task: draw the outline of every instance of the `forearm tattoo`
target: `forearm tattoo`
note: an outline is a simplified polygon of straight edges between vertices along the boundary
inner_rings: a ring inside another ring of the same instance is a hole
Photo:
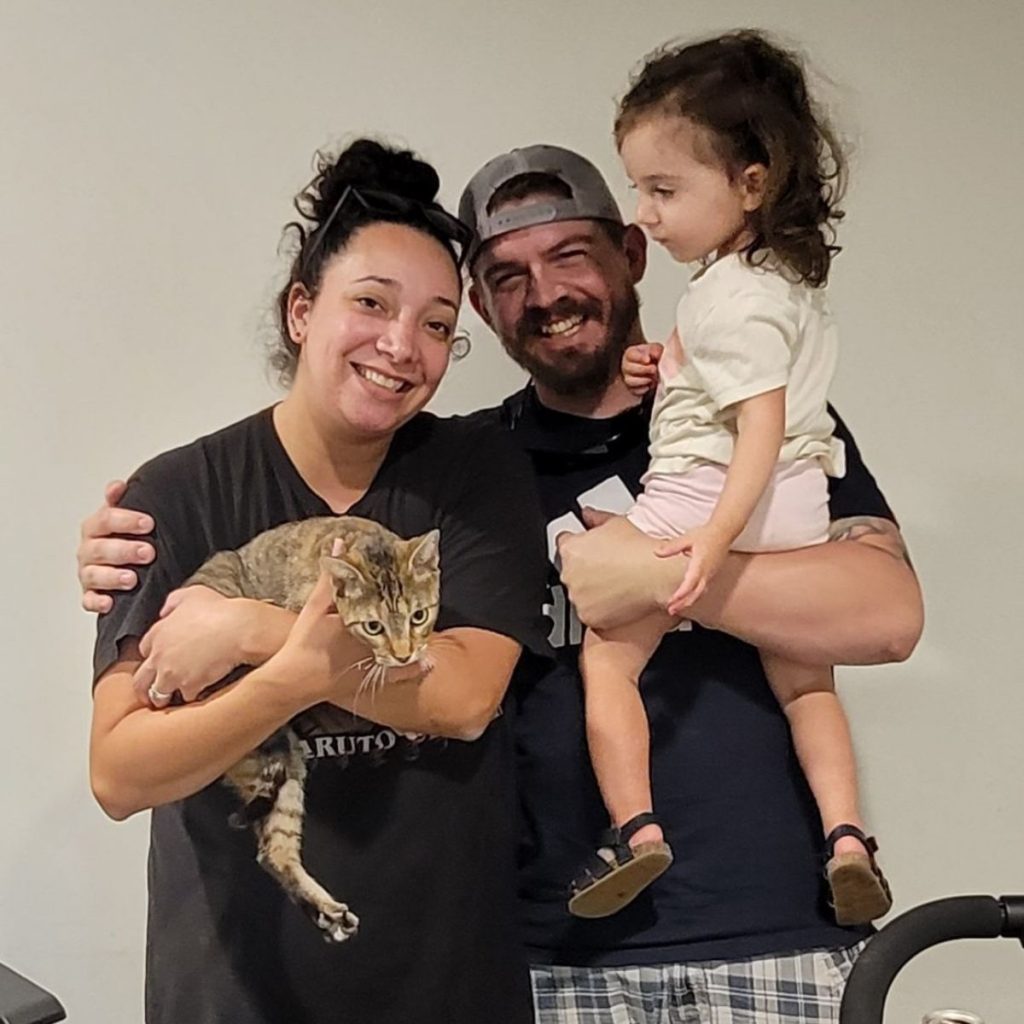
[[[890,542],[883,549],[895,558],[902,559],[913,572],[913,567],[906,544],[896,524],[886,518],[870,516],[853,516],[840,519],[831,523],[829,534],[830,541],[855,541],[865,536],[874,535],[882,537]]]

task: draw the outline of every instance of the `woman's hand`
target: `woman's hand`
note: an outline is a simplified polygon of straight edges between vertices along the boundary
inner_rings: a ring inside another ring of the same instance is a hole
[[[624,351],[621,368],[624,381],[631,392],[641,397],[656,386],[658,377],[658,364],[663,352],[663,345],[656,343],[645,343],[630,346]]]
[[[269,674],[298,689],[310,706],[324,701],[344,706],[358,693],[373,665],[373,660],[369,648],[346,629],[336,611],[332,580],[323,572],[293,625],[283,648],[265,664]],[[387,682],[394,682],[422,676],[422,666],[415,665],[400,669],[388,669]]]
[[[187,702],[194,700],[206,689],[223,679],[244,662],[240,640],[244,617],[251,612],[252,602],[245,599],[229,599],[204,586],[189,586],[172,592],[167,598],[157,621],[140,641],[139,651],[144,660],[133,677],[133,687],[140,702],[159,708],[167,706],[176,691]]]
[[[682,582],[668,602],[667,611],[674,616],[680,616],[699,599],[722,565],[730,549],[731,539],[727,533],[710,522],[687,532],[683,536],[663,542],[657,549],[658,556],[664,558],[685,554],[690,557]]]
[[[343,626],[334,603],[332,583],[327,573],[322,573],[299,614],[282,648],[266,665],[293,686],[309,692],[311,704],[330,699],[343,676],[352,669],[351,644],[354,639]]]

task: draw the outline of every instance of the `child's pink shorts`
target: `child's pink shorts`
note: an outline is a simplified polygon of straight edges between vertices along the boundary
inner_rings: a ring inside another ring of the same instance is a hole
[[[733,550],[751,552],[790,550],[815,545],[828,539],[829,517],[827,477],[819,462],[812,458],[779,464],[760,501],[743,531],[732,545]],[[633,525],[652,537],[669,538],[681,535],[709,520],[723,489],[726,477],[726,467],[715,464],[702,464],[682,474],[651,473],[645,477],[645,489],[626,516]]]

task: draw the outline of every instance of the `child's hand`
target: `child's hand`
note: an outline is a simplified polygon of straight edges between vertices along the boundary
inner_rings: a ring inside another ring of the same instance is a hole
[[[657,384],[658,364],[663,351],[663,345],[656,343],[645,343],[631,346],[625,350],[622,361],[622,374],[625,382],[630,391],[640,396],[644,395]]]
[[[709,523],[691,530],[681,537],[666,541],[656,550],[659,557],[669,557],[684,553],[689,555],[689,565],[680,586],[671,597],[666,610],[672,615],[679,616],[702,595],[707,585],[718,571],[730,549],[731,538]]]

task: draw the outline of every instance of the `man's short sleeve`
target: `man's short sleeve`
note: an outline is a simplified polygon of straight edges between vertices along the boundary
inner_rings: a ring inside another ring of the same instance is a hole
[[[792,349],[796,339],[797,324],[795,312],[787,302],[767,292],[749,291],[722,297],[688,330],[684,316],[678,318],[679,334],[685,354],[700,377],[709,396],[719,410],[764,393],[786,386],[789,376]]]
[[[858,447],[851,433],[834,408],[829,405],[829,412],[836,424],[834,434],[845,445],[846,469],[844,476],[837,478],[829,477],[829,508],[832,521],[857,516],[870,516],[887,519],[895,523],[896,518],[871,473],[864,463]]]
[[[478,418],[462,422],[468,432],[459,450],[460,460],[450,468],[453,486],[441,509],[441,610],[436,628],[475,627],[506,635],[538,654],[549,655],[542,610],[547,570],[543,523],[533,475],[525,455],[514,447],[503,428]]]

